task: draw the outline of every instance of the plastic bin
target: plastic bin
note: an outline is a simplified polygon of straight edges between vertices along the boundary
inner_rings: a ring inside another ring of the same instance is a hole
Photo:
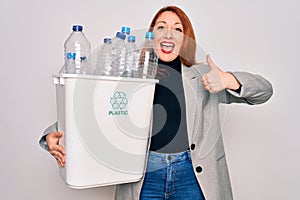
[[[59,129],[65,133],[60,143],[66,148],[66,166],[60,169],[61,176],[70,187],[75,188],[86,188],[104,186],[137,181],[141,179],[144,173],[145,165],[149,142],[150,125],[155,85],[158,81],[154,79],[142,79],[81,75],[61,74],[53,77],[56,88],[57,110],[57,116]]]

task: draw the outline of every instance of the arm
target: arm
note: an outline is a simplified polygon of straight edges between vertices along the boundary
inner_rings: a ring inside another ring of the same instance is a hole
[[[240,88],[239,91],[236,91],[231,89],[227,89],[223,92],[221,92],[218,94],[220,102],[225,103],[246,103],[251,105],[264,103],[268,100],[269,100],[273,93],[273,89],[271,83],[261,76],[259,75],[253,74],[246,72],[231,72],[231,73],[236,79],[240,84]]]
[[[211,59],[209,55],[207,55],[207,62],[210,68],[210,71],[203,75],[201,79],[203,85],[205,89],[212,93],[218,93],[219,101],[225,103],[239,103],[258,104],[266,102],[272,95],[273,91],[272,86],[269,81],[260,76],[245,72],[225,72],[220,69]]]

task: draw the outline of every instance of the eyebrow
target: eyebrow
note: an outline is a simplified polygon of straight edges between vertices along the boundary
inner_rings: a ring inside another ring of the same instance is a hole
[[[156,23],[154,24],[162,23],[167,24],[167,22],[165,21],[159,21]],[[181,22],[177,22],[173,25],[177,25],[178,24],[182,25],[182,23]]]

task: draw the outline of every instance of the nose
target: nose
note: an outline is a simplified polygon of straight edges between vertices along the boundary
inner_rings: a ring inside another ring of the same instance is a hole
[[[171,39],[173,36],[172,30],[171,29],[167,29],[165,35],[166,40],[167,39]]]

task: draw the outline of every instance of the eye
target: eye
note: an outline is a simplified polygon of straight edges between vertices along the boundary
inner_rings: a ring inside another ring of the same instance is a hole
[[[183,32],[184,31],[180,28],[175,28],[175,30],[179,32]]]
[[[163,30],[164,28],[164,26],[159,26],[158,25],[157,30]]]

